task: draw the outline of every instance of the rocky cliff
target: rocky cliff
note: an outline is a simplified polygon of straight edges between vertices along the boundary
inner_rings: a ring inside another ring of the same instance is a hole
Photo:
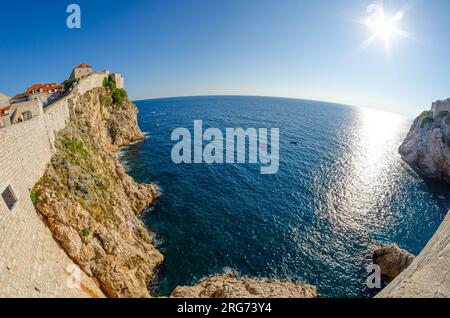
[[[250,278],[240,278],[234,273],[229,273],[221,275],[206,278],[197,285],[192,287],[182,286],[175,289],[171,296],[174,298],[275,298],[316,298],[317,294],[316,287],[307,284],[295,283],[290,281],[268,280],[261,280]]]
[[[58,133],[56,144],[57,150],[44,176],[36,185],[31,194],[32,199],[37,209],[45,218],[54,236],[72,259],[86,274],[94,278],[108,297],[150,297],[147,286],[156,269],[163,262],[163,256],[152,246],[152,237],[137,215],[152,204],[158,195],[156,186],[136,183],[124,171],[115,153],[119,147],[143,139],[143,135],[137,125],[137,108],[127,99],[118,102],[111,91],[105,88],[96,88],[69,102],[70,119],[65,129]]]
[[[445,101],[438,101],[432,105],[432,110],[423,112],[414,122],[412,127],[399,151],[404,161],[408,163],[413,169],[423,177],[427,179],[450,183],[450,99]]]

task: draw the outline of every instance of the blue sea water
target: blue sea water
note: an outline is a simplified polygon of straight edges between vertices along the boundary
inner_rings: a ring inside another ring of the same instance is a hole
[[[266,278],[290,279],[316,285],[321,297],[371,297],[378,291],[366,287],[366,268],[371,262],[371,253],[378,243],[395,243],[418,255],[441,223],[450,206],[448,190],[427,184],[403,163],[397,151],[413,120],[396,115],[372,110],[312,101],[262,97],[218,96],[214,97],[193,97],[138,101],[139,125],[148,136],[147,141],[124,148],[120,153],[121,159],[129,173],[139,182],[157,183],[163,193],[156,205],[144,217],[145,224],[156,234],[157,247],[166,257],[152,288],[153,293],[167,296],[176,286],[196,284],[203,277],[233,269],[244,275]],[[203,120],[204,127],[231,128],[280,128],[280,170],[275,175],[260,175],[259,165],[243,164],[174,164],[171,159],[171,149],[176,142],[171,141],[171,132],[179,126],[193,130],[193,120]]]

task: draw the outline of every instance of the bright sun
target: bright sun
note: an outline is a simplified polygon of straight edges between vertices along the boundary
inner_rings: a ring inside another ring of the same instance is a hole
[[[373,34],[363,43],[362,47],[364,49],[371,45],[376,39],[380,39],[384,41],[385,48],[387,53],[390,54],[391,48],[391,42],[395,36],[399,36],[406,37],[410,38],[411,36],[407,31],[401,30],[399,25],[401,20],[404,18],[404,13],[401,11],[394,15],[390,16],[386,13],[383,6],[376,4],[368,6],[367,11],[370,15],[365,19],[360,19],[360,22],[368,27],[372,30]]]
[[[375,30],[376,34],[378,34],[384,38],[389,37],[397,31],[396,26],[397,22],[403,18],[403,14],[399,12],[395,17],[391,19],[387,19],[384,15],[379,18],[379,19],[372,22],[372,21],[369,22],[369,26],[373,28]]]

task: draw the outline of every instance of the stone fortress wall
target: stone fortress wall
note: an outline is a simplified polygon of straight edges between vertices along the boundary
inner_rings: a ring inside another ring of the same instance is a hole
[[[69,275],[73,268],[73,263],[56,241],[41,217],[35,209],[30,197],[31,190],[43,175],[55,149],[54,144],[56,132],[64,128],[69,118],[69,108],[68,103],[70,99],[75,99],[93,88],[101,87],[106,74],[94,74],[81,80],[77,87],[67,96],[45,109],[42,114],[27,121],[0,129],[0,297],[103,297],[102,293],[94,282],[83,273],[81,279],[81,288],[73,288],[73,276]]]

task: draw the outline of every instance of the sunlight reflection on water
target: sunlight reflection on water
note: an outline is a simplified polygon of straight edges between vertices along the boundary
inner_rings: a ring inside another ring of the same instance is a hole
[[[397,150],[402,141],[402,137],[407,129],[410,122],[402,116],[375,110],[361,108],[356,119],[356,124],[353,125],[354,129],[350,132],[348,150],[329,171],[325,176],[330,177],[326,182],[327,188],[325,203],[322,207],[328,219],[332,222],[335,234],[339,236],[348,235],[350,228],[360,235],[364,233],[370,241],[368,225],[389,226],[391,213],[386,213],[382,218],[374,212],[387,205],[387,201],[392,193],[395,180],[402,169],[402,163]],[[317,188],[316,191],[320,193],[323,189]]]

